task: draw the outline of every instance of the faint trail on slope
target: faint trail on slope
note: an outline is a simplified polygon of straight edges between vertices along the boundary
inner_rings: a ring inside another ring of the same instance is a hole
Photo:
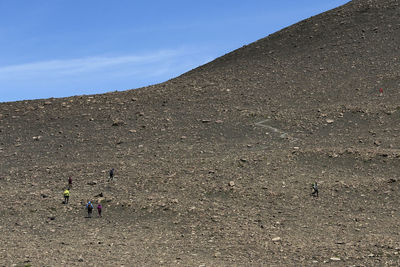
[[[289,134],[279,129],[269,125],[268,122],[269,124],[270,119],[268,119],[255,123],[255,125],[269,130],[273,132],[273,133],[277,133],[281,135],[278,136],[283,139],[287,139],[291,142],[295,142],[299,140],[298,139],[290,136]]]

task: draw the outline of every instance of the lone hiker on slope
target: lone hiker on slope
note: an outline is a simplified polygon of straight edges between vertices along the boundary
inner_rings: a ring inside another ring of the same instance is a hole
[[[98,213],[98,217],[102,217],[101,213],[102,211],[102,206],[100,202],[99,202],[97,206]]]
[[[312,191],[311,195],[318,197],[318,186],[316,181],[315,184],[314,182],[312,186],[313,192]]]
[[[69,200],[70,192],[68,189],[66,189],[63,194],[64,196],[64,204],[68,204]]]
[[[68,189],[71,189],[72,187],[72,179],[73,178],[69,177],[68,182]]]
[[[92,203],[90,202],[92,201],[88,201],[88,204],[87,202],[86,206],[88,213],[88,218],[91,218],[92,213],[93,209],[94,208]]]
[[[109,180],[113,180],[114,174],[114,168],[112,168],[109,172]]]

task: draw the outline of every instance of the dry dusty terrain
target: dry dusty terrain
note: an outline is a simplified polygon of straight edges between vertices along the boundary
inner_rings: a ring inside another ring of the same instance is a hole
[[[135,90],[89,96],[0,103],[0,266],[325,266],[400,266],[400,260],[400,137],[400,8],[398,0],[354,0],[346,5],[306,20],[226,55],[165,83]],[[84,206],[88,199],[104,203],[103,218],[87,218]],[[64,206],[62,194],[70,175],[73,179],[70,203]],[[320,194],[318,198],[310,196],[313,181],[319,181]],[[115,181],[107,181],[108,169],[116,168]]]

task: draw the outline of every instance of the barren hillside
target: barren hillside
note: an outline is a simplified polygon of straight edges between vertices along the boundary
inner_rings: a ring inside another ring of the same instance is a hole
[[[400,262],[400,208],[400,138],[400,6],[397,0],[354,0],[346,5],[308,19],[230,53],[174,79],[158,85],[123,92],[55,99],[0,103],[0,245],[0,266],[188,266],[320,266],[398,266]],[[103,218],[86,218],[85,203],[89,200],[103,203]],[[63,204],[63,192],[71,175],[73,182],[69,204]],[[319,197],[311,197],[311,183],[319,182]],[[108,171],[116,168],[115,180],[108,181]]]

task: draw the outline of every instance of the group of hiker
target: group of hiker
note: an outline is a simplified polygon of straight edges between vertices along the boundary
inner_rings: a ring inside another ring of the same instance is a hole
[[[69,200],[70,192],[71,187],[72,189],[72,179],[73,178],[69,177],[68,182],[68,188],[64,190],[63,196],[64,194],[64,204],[68,204]],[[90,200],[86,203],[86,207],[88,214],[88,218],[91,218],[94,208],[94,206]],[[319,193],[318,189],[318,185],[315,181],[312,185],[312,191],[311,195],[317,198]],[[102,208],[103,208],[100,202],[97,205],[98,217],[102,217]],[[113,167],[109,172],[109,181],[112,181],[114,177],[114,173],[115,171]]]
[[[87,205],[86,203],[86,207],[88,214],[88,218],[91,218],[94,207],[92,203],[90,202],[92,201],[88,201]],[[102,217],[101,213],[102,211],[102,207],[101,203],[98,203],[97,207],[98,213],[98,217]]]
[[[68,204],[69,200],[70,192],[71,187],[72,189],[72,177],[69,177],[68,180],[68,185],[67,189],[65,189],[63,193],[64,197],[64,204]],[[88,214],[88,218],[91,218],[94,207],[94,206],[90,200],[87,202],[86,207]],[[103,208],[100,202],[97,205],[98,217],[102,217],[102,208]],[[113,180],[114,176],[114,168],[112,168],[109,172],[109,181]]]

